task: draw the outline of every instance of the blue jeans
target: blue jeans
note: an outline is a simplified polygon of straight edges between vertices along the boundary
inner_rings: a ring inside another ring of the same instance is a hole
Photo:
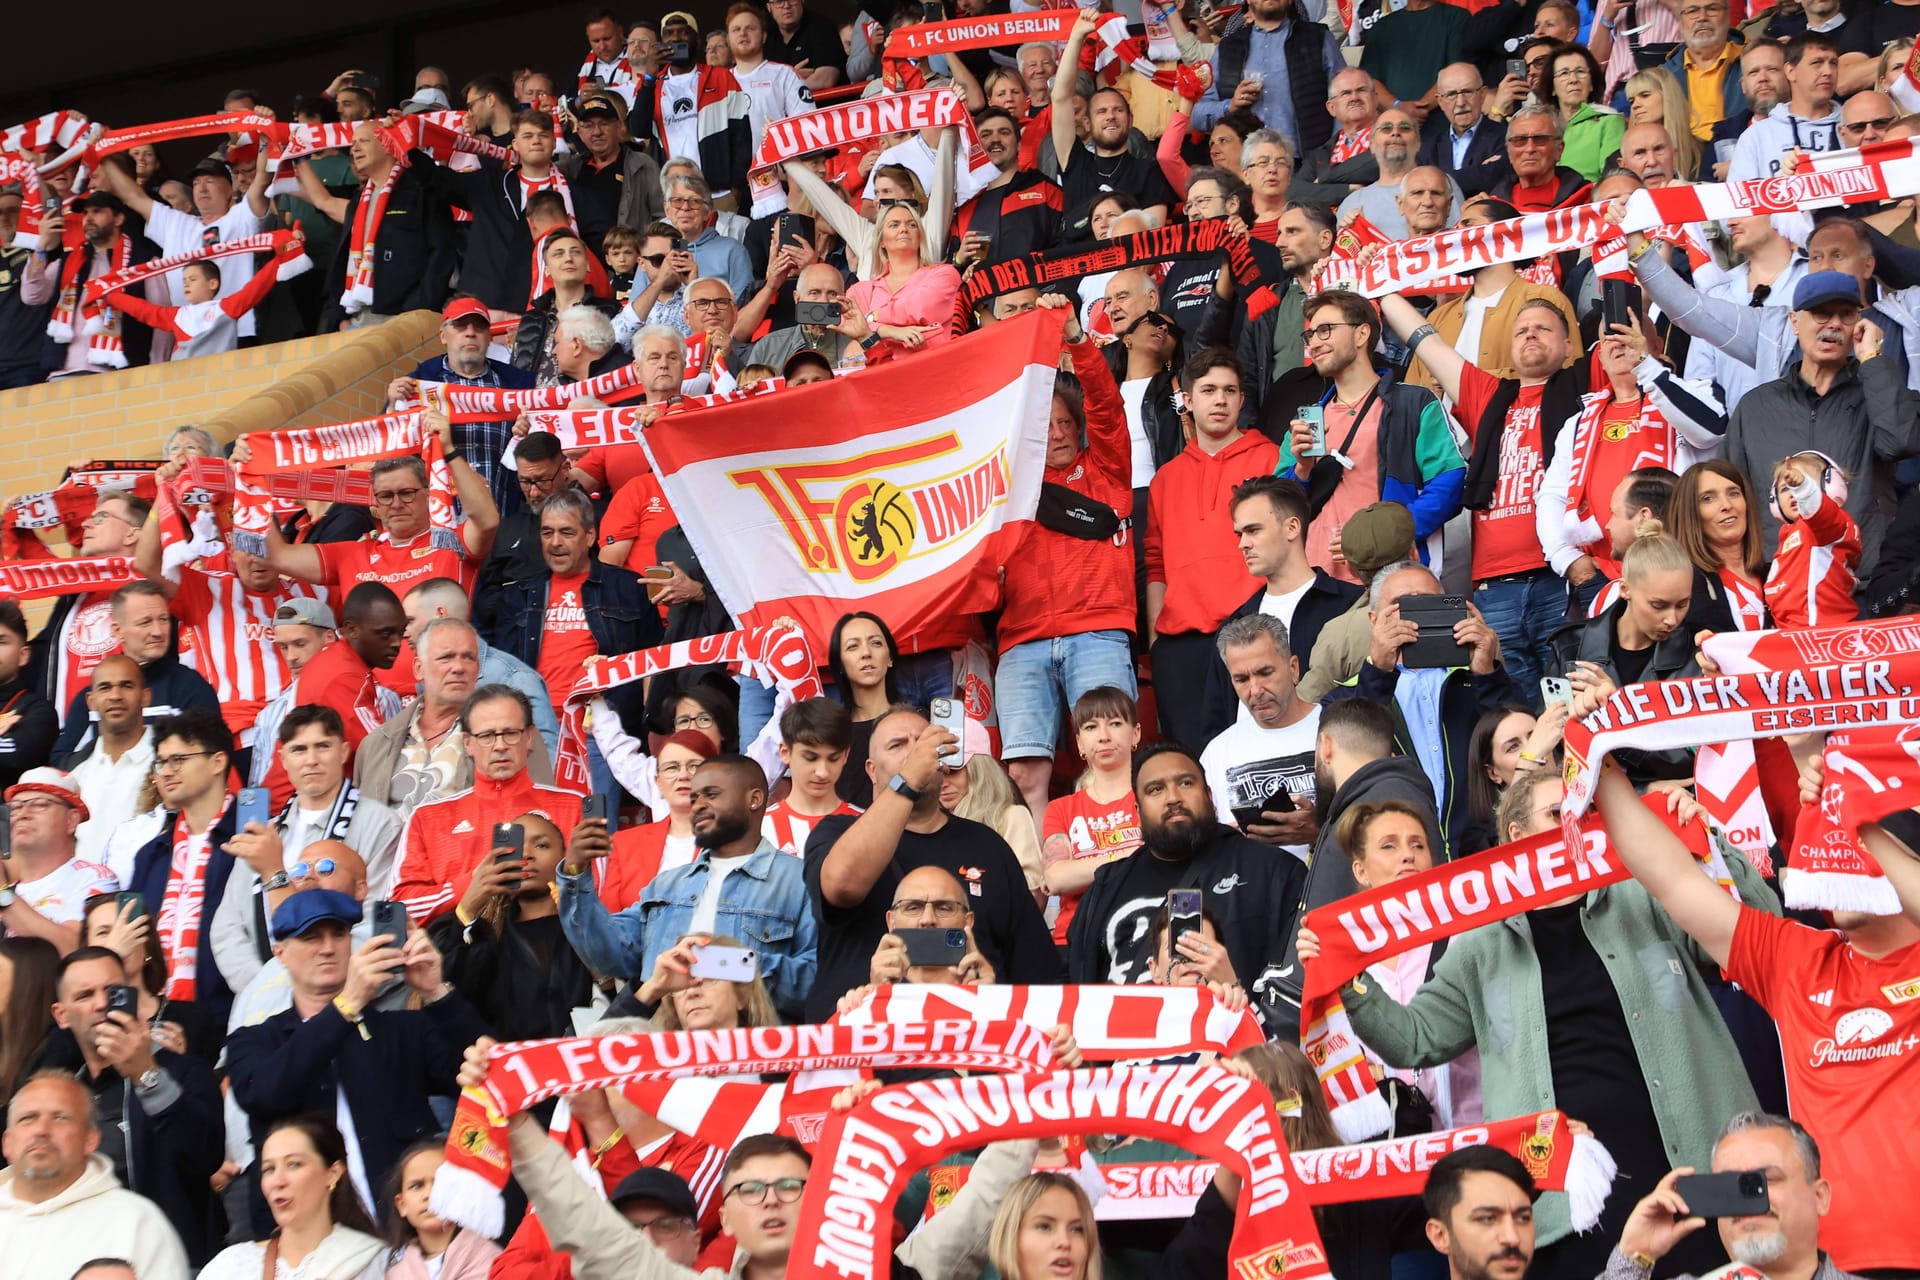
[[[995,688],[1003,746],[1002,759],[1052,759],[1062,715],[1085,693],[1102,686],[1113,686],[1137,697],[1130,636],[1123,630],[1106,630],[1029,641],[1014,646],[1002,654],[996,671]]]
[[[594,794],[609,797],[610,802],[621,794],[620,788],[591,734],[587,738],[588,767],[591,786]]]
[[[1568,582],[1548,571],[1524,578],[1487,580],[1476,584],[1472,601],[1499,639],[1503,664],[1536,714],[1543,708],[1538,682],[1555,663],[1549,639],[1566,620],[1569,600]]]
[[[902,654],[897,658],[893,670],[898,697],[901,702],[926,710],[932,698],[953,696],[953,650],[942,649],[914,654]]]
[[[775,701],[775,690],[749,675],[735,676],[739,688],[738,741],[743,749],[754,742],[771,718]]]

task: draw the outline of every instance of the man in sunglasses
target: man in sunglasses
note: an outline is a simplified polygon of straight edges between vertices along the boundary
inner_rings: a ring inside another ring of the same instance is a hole
[[[402,827],[401,817],[380,801],[362,795],[345,774],[351,754],[340,714],[328,706],[297,705],[279,725],[278,756],[294,786],[294,797],[269,824],[250,823],[227,844],[236,861],[220,909],[213,920],[213,947],[218,964],[236,990],[243,989],[271,957],[267,924],[277,903],[293,890],[303,867],[312,875],[317,868],[337,865],[338,859],[321,857],[319,848],[341,846],[354,853],[359,873],[359,897],[365,897],[370,883],[376,897],[384,897]]]

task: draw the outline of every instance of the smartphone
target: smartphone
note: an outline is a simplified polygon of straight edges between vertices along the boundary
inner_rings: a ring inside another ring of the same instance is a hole
[[[271,824],[270,792],[265,788],[250,787],[240,790],[236,806],[236,827],[243,832],[249,823],[259,823],[266,826]]]
[[[4,803],[0,803],[0,859],[11,859],[11,841],[10,806]]]
[[[949,698],[932,698],[930,705],[931,723],[952,733],[957,741],[953,746],[940,748],[940,758],[957,764],[964,762],[965,716],[964,700]]]
[[[1303,452],[1302,456],[1313,457],[1326,457],[1326,434],[1324,408],[1318,405],[1298,407],[1295,417],[1309,424],[1312,434],[1312,442],[1310,448]]]
[[[377,900],[370,905],[371,936],[387,935],[393,939],[392,946],[404,946],[408,936],[408,920],[405,904],[391,900]]]
[[[753,950],[730,946],[709,944],[698,947],[693,961],[689,968],[691,976],[703,979],[736,982],[751,982],[758,974],[757,957]]]
[[[496,862],[524,862],[524,849],[525,831],[519,824],[502,823],[494,825],[493,848],[506,850],[496,855]]]
[[[1507,60],[1505,64],[1507,76],[1517,78],[1523,81],[1528,81],[1528,67],[1524,58],[1512,58]]]
[[[1184,934],[1201,932],[1203,904],[1202,895],[1199,889],[1175,889],[1168,892],[1167,899],[1169,947],[1173,948]]]
[[[139,919],[148,914],[143,895],[137,891],[121,891],[114,895],[116,918],[130,903],[134,909],[128,917],[129,921]]]
[[[788,247],[797,242],[810,246],[815,243],[816,228],[814,218],[789,212],[777,215],[774,248]]]
[[[611,827],[612,823],[609,798],[602,794],[590,794],[583,799],[581,807],[581,820],[596,819],[605,822]]]
[[[1574,697],[1574,691],[1570,682],[1565,678],[1548,676],[1541,679],[1540,686],[1543,702],[1548,705],[1558,702],[1571,704]]]
[[[665,44],[665,60],[671,65],[685,65],[693,62],[693,52],[691,43],[686,41],[676,41]]]
[[[673,570],[665,566],[650,566],[640,572],[649,603],[657,603],[660,596],[673,576]]]
[[[1614,325],[1631,325],[1633,313],[1640,310],[1639,288],[1630,281],[1608,278],[1601,281],[1602,287],[1603,335],[1612,334]]]
[[[843,320],[843,305],[836,302],[820,302],[796,301],[794,305],[795,320],[797,324],[827,327],[837,326]]]
[[[1453,636],[1454,626],[1468,617],[1465,598],[1459,595],[1403,596],[1398,603],[1401,616],[1419,626],[1419,637],[1401,650],[1401,664],[1410,669],[1467,666],[1471,655],[1471,647],[1458,643]]]
[[[967,939],[965,929],[919,928],[905,928],[892,931],[905,943],[909,965],[916,967],[949,967],[957,965],[967,952]]]
[[[138,1022],[138,991],[134,986],[114,984],[106,988],[107,1002],[106,1009],[108,1013],[124,1013],[131,1019]]]
[[[1764,1215],[1770,1211],[1770,1201],[1765,1173],[1757,1170],[1688,1175],[1675,1179],[1674,1190],[1686,1204],[1690,1215],[1712,1219]]]
[[[674,253],[685,253],[689,251],[689,244],[683,237],[675,236],[670,242],[670,251]]]
[[[947,18],[946,6],[943,0],[924,0],[922,7],[923,13],[923,22],[944,22]]]

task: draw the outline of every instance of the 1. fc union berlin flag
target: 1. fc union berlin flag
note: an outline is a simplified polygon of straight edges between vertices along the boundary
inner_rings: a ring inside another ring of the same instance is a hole
[[[640,435],[654,469],[722,602],[743,628],[768,625],[785,614],[797,620],[821,653],[837,618],[849,610],[872,610],[898,634],[909,634],[943,617],[994,607],[998,567],[1035,513],[1044,471],[1047,426],[1065,313],[1044,308],[922,353],[907,354],[854,374],[680,417],[668,415]]]

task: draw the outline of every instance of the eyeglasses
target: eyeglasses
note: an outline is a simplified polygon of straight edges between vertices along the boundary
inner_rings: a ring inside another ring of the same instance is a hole
[[[467,734],[469,738],[489,748],[496,744],[511,746],[517,745],[524,739],[529,731],[527,728],[513,728],[487,731]]]
[[[665,1241],[677,1239],[693,1228],[694,1224],[688,1219],[678,1216],[665,1216],[651,1221],[635,1223],[636,1227],[659,1240]]]
[[[523,471],[517,475],[518,483],[522,489],[529,491],[550,488],[558,484],[563,476],[564,471],[556,471],[553,475],[543,476],[530,476]]]
[[[96,511],[84,521],[85,527],[95,527],[109,520],[115,520],[132,527],[136,527],[133,522],[123,515],[102,509]]]
[[[1856,135],[1870,129],[1877,131],[1884,131],[1896,123],[1897,117],[1889,116],[1849,123],[1842,123],[1839,127],[1841,132]]]
[[[697,198],[688,198],[676,197],[668,199],[665,203],[667,207],[688,210],[707,208],[707,202]]]
[[[1468,99],[1478,96],[1483,90],[1479,88],[1461,89],[1439,92],[1436,97],[1441,100],[1447,100]]]
[[[285,868],[290,879],[299,880],[311,875],[322,877],[334,874],[338,865],[333,858],[324,858],[315,862],[297,861]]]
[[[919,206],[917,201],[909,197],[889,197],[876,200],[876,207],[883,210],[904,207],[918,212]]]
[[[917,916],[922,914],[930,906],[937,918],[954,919],[966,913],[966,905],[961,901],[949,900],[900,899],[894,902],[889,910],[895,913],[908,916]]]
[[[1410,122],[1399,122],[1393,123],[1376,124],[1374,128],[1376,132],[1391,134],[1399,133],[1412,134],[1417,133],[1417,127]]]
[[[688,310],[698,310],[703,311],[724,309],[733,305],[731,298],[722,297],[718,298],[706,298],[690,300],[685,304]]]
[[[1358,327],[1352,322],[1325,322],[1302,330],[1303,339],[1309,341],[1324,340],[1331,336],[1336,329],[1344,327]]]
[[[1590,77],[1589,69],[1583,64],[1575,64],[1556,69],[1553,76],[1556,80],[1565,78]]]
[[[640,255],[642,260],[657,268],[663,265],[668,255],[666,254],[660,254],[646,255]]]
[[[1291,159],[1285,156],[1268,156],[1256,160],[1246,161],[1242,164],[1243,170],[1260,170],[1277,167],[1290,169],[1293,167]]]
[[[678,716],[673,720],[674,729],[681,730],[699,728],[712,728],[716,723],[714,716],[704,711],[696,714]]]
[[[11,803],[10,809],[16,813],[38,813],[47,811],[57,808],[70,808],[62,802],[52,799],[23,799]]]
[[[1517,135],[1509,133],[1506,140],[1510,149],[1527,149],[1535,147],[1546,148],[1558,140],[1554,135],[1548,134]]]
[[[386,507],[411,502],[425,491],[423,487],[415,486],[406,488],[386,491],[374,491],[373,501],[376,506]]]
[[[156,757],[155,762],[156,772],[163,773],[177,772],[189,759],[208,757],[214,753],[207,751],[198,751]]]
[[[736,1198],[747,1204],[756,1206],[765,1204],[770,1192],[779,1204],[790,1204],[798,1200],[805,1190],[806,1178],[783,1178],[774,1181],[746,1180],[738,1183],[724,1192],[723,1199]]]
[[[676,763],[662,763],[657,766],[657,775],[662,778],[667,778],[693,774],[705,761],[697,759],[692,761]]]

